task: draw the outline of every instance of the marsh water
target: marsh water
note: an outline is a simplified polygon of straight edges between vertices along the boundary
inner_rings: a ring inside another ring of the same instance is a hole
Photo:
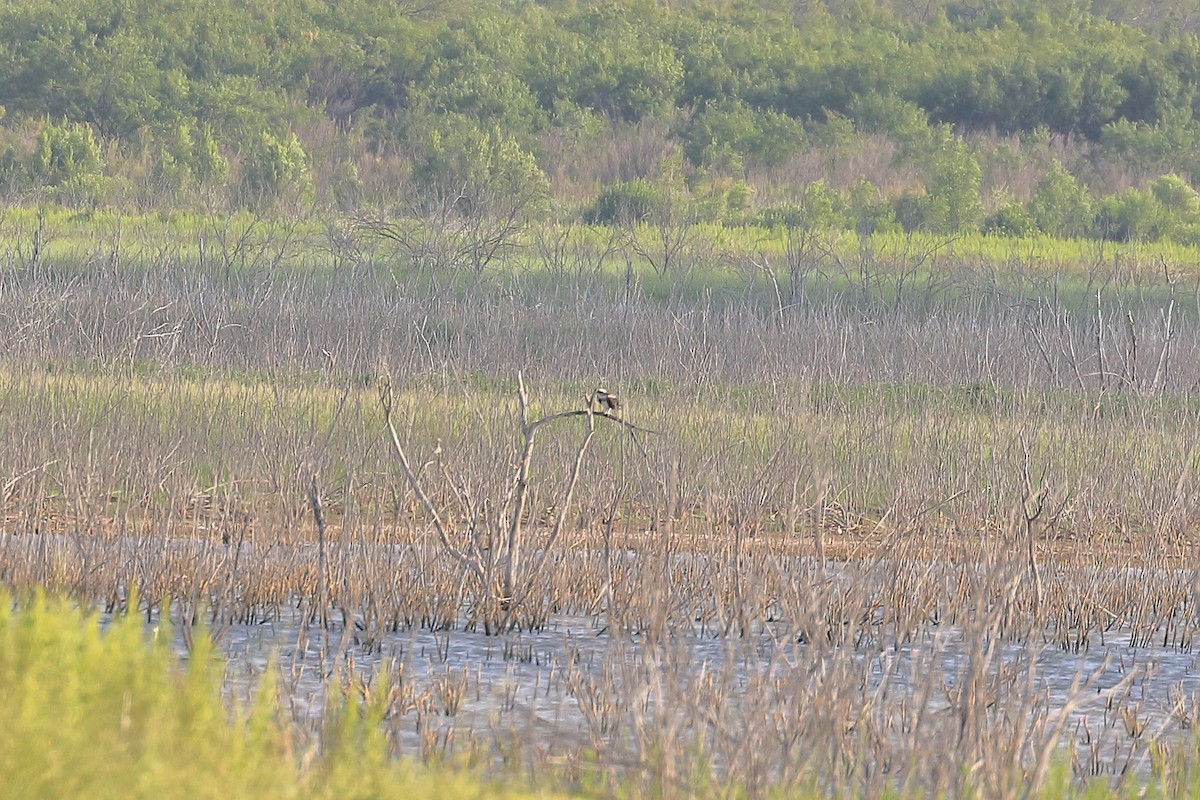
[[[397,700],[389,716],[400,750],[418,756],[443,755],[517,741],[550,757],[608,745],[635,747],[633,730],[681,719],[686,725],[705,724],[703,689],[718,685],[722,714],[770,715],[787,712],[796,694],[831,686],[855,692],[898,732],[911,729],[904,719],[945,717],[950,728],[973,692],[988,694],[992,717],[1012,725],[1051,730],[1072,755],[1078,772],[1116,775],[1149,769],[1148,742],[1188,738],[1200,700],[1200,654],[1186,648],[1132,643],[1117,630],[1078,649],[1033,641],[974,641],[962,630],[941,626],[898,642],[815,646],[781,625],[732,638],[677,630],[664,637],[609,630],[603,617],[557,615],[542,629],[495,636],[461,628],[436,631],[418,627],[384,633],[367,642],[352,620],[321,625],[287,611],[262,624],[227,624],[214,629],[219,651],[227,658],[226,688],[233,697],[247,697],[266,669],[278,668],[281,700],[298,724],[317,725],[333,692],[342,695],[348,678],[375,682],[387,671]]]
[[[1015,742],[1012,758],[1034,759],[1050,745],[1065,754],[1077,776],[1145,774],[1159,745],[1190,744],[1200,712],[1200,655],[1185,622],[1191,611],[1166,609],[1135,631],[1115,623],[1102,630],[1056,632],[994,624],[999,607],[992,599],[958,615],[957,625],[926,615],[900,631],[885,613],[842,622],[844,610],[819,607],[813,617],[829,628],[805,628],[772,611],[735,633],[720,634],[679,607],[642,619],[626,610],[552,614],[537,628],[492,635],[467,624],[467,609],[453,625],[380,627],[353,610],[315,615],[309,600],[295,599],[247,611],[202,614],[225,668],[224,691],[234,702],[251,698],[269,670],[287,722],[317,740],[331,712],[366,695],[385,704],[384,722],[398,751],[418,758],[456,758],[537,764],[570,762],[584,752],[599,760],[636,764],[665,752],[702,754],[709,765],[740,777],[757,768],[769,780],[836,739],[835,753],[827,760],[861,772],[878,762],[890,774],[941,759],[948,765],[994,753]],[[836,588],[819,599],[897,579],[898,570],[882,561],[865,567],[788,560],[790,581]],[[1193,591],[1194,575],[1110,570],[1057,576],[1080,591],[1103,584],[1136,587],[1175,584],[1184,600]],[[49,558],[56,545],[70,552],[71,541],[51,537],[0,537],[0,552],[21,563]],[[192,658],[191,640],[206,629],[183,624],[179,602],[171,605],[171,635],[180,658]],[[951,579],[938,579],[948,607],[962,602]],[[106,543],[144,552],[144,543],[117,539]],[[146,612],[150,628],[161,628],[160,606]],[[257,552],[242,564],[263,564],[269,555]],[[181,552],[201,545],[180,540]],[[690,563],[704,555],[674,555]],[[632,550],[617,558],[640,558]]]

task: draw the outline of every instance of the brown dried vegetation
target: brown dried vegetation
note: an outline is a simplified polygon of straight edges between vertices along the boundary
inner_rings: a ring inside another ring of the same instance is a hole
[[[0,427],[0,579],[19,590],[46,587],[119,607],[134,589],[151,618],[169,603],[179,619],[227,627],[303,617],[347,675],[399,631],[428,630],[446,644],[470,631],[505,634],[495,648],[514,664],[543,658],[532,633],[552,631],[560,618],[592,620],[602,646],[553,663],[545,684],[506,689],[444,656],[440,672],[421,683],[399,662],[387,697],[398,744],[415,718],[419,754],[500,762],[587,783],[589,773],[666,794],[799,787],[875,797],[886,789],[1013,796],[1042,781],[1063,747],[1077,774],[1119,775],[1157,759],[1185,775],[1193,763],[1166,733],[1194,725],[1196,697],[1180,688],[1153,731],[1134,685],[1141,667],[1109,686],[1102,720],[1076,714],[1109,667],[1088,667],[1052,699],[1040,672],[1045,651],[1098,652],[1110,643],[1188,652],[1197,628],[1195,550],[1200,494],[1196,481],[1200,328],[1179,278],[1099,294],[1091,309],[1069,307],[1039,277],[1010,272],[1003,287],[966,264],[938,279],[954,291],[884,298],[879,290],[895,270],[848,288],[842,280],[883,266],[823,275],[824,288],[784,306],[770,289],[648,297],[636,284],[543,281],[517,274],[448,289],[408,280],[357,251],[335,272],[216,259],[182,266],[168,257],[121,269],[12,260],[0,276]],[[454,721],[483,692],[502,693],[498,723],[464,729]],[[601,377],[623,393],[620,418],[591,409],[586,396]],[[537,697],[570,703],[579,726],[554,726],[532,706]]]

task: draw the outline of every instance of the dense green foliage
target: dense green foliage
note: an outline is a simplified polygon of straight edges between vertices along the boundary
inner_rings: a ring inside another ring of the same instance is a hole
[[[1121,2],[1007,0],[978,7],[955,4],[716,2],[662,4],[640,0],[595,4],[567,0],[421,4],[383,0],[202,3],[0,1],[1,176],[8,192],[79,204],[276,206],[361,208],[399,205],[428,214],[430,201],[473,181],[496,179],[468,196],[537,196],[546,185],[580,212],[600,194],[592,219],[616,219],[610,184],[642,208],[656,192],[633,181],[660,182],[681,156],[687,194],[702,199],[732,181],[754,187],[755,204],[700,203],[704,217],[729,223],[794,202],[812,180],[830,179],[843,207],[830,224],[849,228],[925,230],[949,235],[965,230],[1195,242],[1200,236],[1195,213],[1179,192],[1200,178],[1200,46],[1187,3],[1165,4],[1152,12]],[[541,203],[523,203],[515,220],[543,213]]]

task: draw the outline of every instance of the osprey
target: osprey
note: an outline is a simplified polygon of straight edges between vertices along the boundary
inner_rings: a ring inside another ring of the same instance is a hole
[[[621,406],[617,395],[609,392],[602,388],[597,388],[594,393],[595,400],[603,413],[612,412],[619,412]]]

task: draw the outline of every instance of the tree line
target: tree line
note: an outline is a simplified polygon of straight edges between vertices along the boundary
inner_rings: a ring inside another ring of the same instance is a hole
[[[36,196],[73,204],[208,205],[305,205],[448,210],[509,192],[546,201],[527,208],[565,207],[596,222],[678,209],[688,219],[794,224],[797,220],[868,230],[891,228],[1200,241],[1200,201],[1192,187],[1200,177],[1200,38],[1185,0],[1145,7],[1116,0],[979,0],[972,2],[701,0],[666,4],[653,1],[503,0],[424,2],[420,0],[165,0],[0,0],[0,188],[10,197]]]

